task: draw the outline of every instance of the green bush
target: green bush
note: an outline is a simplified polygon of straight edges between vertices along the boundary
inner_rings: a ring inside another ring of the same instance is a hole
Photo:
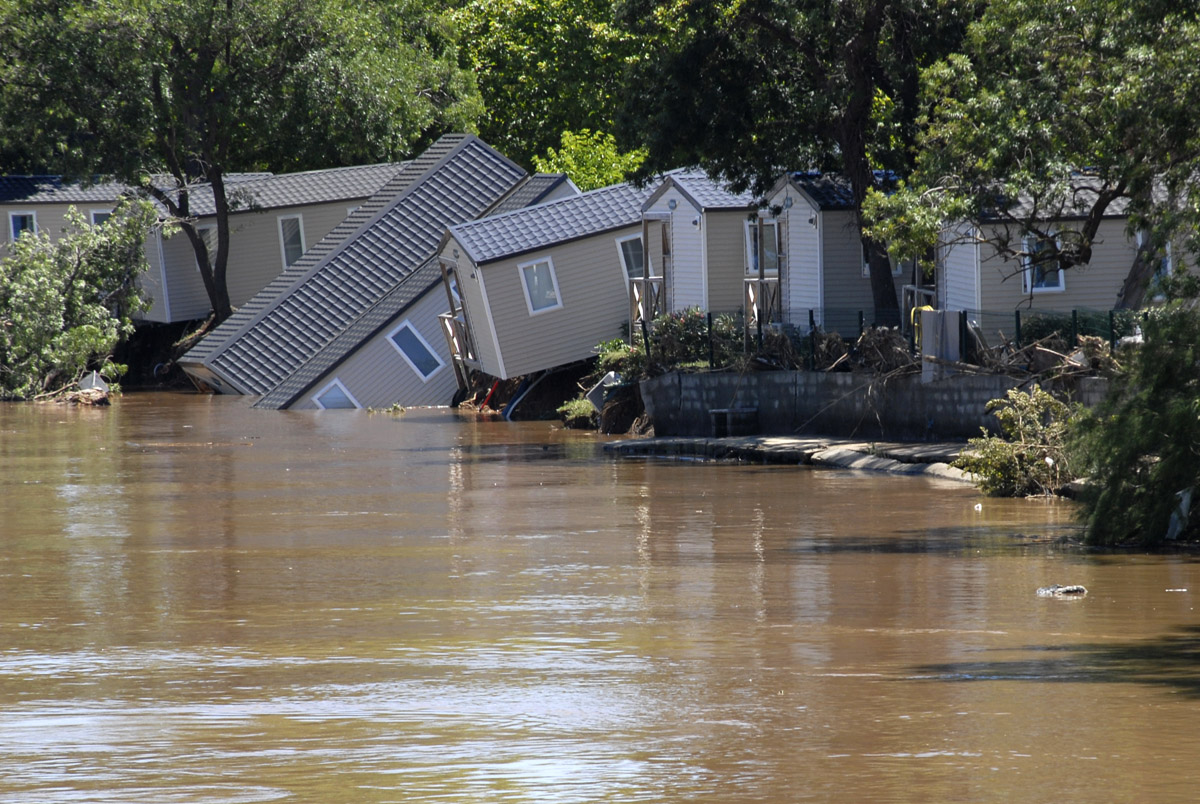
[[[1125,370],[1111,380],[1109,396],[1078,426],[1078,445],[1084,468],[1090,480],[1082,500],[1087,542],[1106,545],[1136,544],[1151,545],[1164,541],[1179,502],[1178,495],[1200,485],[1200,314],[1193,299],[1150,310],[1143,323],[1144,343],[1125,359]],[[1178,536],[1182,539],[1200,539],[1200,518],[1194,512]]]
[[[651,355],[653,362],[665,370],[691,365],[708,365],[710,353],[708,314],[698,308],[691,308],[681,312],[665,314],[654,320],[651,330]],[[712,363],[714,368],[730,366],[742,355],[744,334],[740,318],[726,314],[713,315],[711,339],[712,343]]]
[[[10,245],[10,254],[0,260],[0,399],[26,399],[53,393],[76,383],[84,373],[95,368],[112,380],[123,369],[109,360],[114,347],[133,330],[132,313],[146,307],[137,290],[136,277],[147,267],[144,242],[157,217],[154,207],[145,201],[123,202],[103,224],[91,227],[73,207],[67,213],[67,232],[53,243],[46,234],[24,234]]]
[[[989,401],[986,409],[996,415],[1001,432],[999,436],[987,434],[969,441],[968,447],[953,465],[974,475],[981,490],[992,496],[1021,496],[1052,493],[1074,478],[1067,446],[1072,409],[1035,385],[1029,393],[1014,389],[1008,390],[1006,398]]]

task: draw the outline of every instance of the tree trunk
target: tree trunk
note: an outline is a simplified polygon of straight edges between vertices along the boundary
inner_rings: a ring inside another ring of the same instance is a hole
[[[1158,262],[1155,258],[1156,254],[1147,243],[1139,246],[1135,254],[1134,260],[1126,277],[1122,288],[1119,292],[1116,305],[1117,309],[1136,309],[1140,308],[1144,300],[1147,288],[1158,267]]]

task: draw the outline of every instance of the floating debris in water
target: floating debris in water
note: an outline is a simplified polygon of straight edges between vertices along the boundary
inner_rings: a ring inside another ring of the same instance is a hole
[[[1038,597],[1081,597],[1086,595],[1088,591],[1083,585],[1060,585],[1056,584],[1050,586],[1038,588],[1036,593]]]

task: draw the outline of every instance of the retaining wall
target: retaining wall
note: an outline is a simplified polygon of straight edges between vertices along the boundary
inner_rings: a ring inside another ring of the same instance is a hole
[[[897,377],[885,380],[872,375],[797,371],[777,371],[746,374],[670,374],[641,382],[641,394],[658,436],[712,436],[712,411],[720,409],[756,408],[758,434],[818,434],[900,440],[962,439],[979,436],[981,427],[995,432],[995,418],[986,412],[987,401],[1002,397],[1020,381],[1001,375],[955,375],[923,384],[919,376]],[[1077,397],[1085,404],[1093,404],[1103,396],[1103,381],[1090,381],[1079,386]]]

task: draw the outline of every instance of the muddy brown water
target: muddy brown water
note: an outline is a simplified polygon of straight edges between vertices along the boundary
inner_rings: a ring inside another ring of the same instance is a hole
[[[959,483],[828,470],[613,459],[600,452],[600,438],[543,424],[464,421],[445,411],[280,413],[251,410],[242,399],[131,393],[106,410],[0,405],[0,802],[226,803],[241,802],[1180,802],[1200,799],[1200,630],[1195,609],[1200,567],[1191,555],[1096,555],[1058,548],[1050,541],[1072,526],[1069,502],[987,500]],[[1050,583],[1081,583],[1092,591],[1082,600],[1042,600],[1034,590]]]

